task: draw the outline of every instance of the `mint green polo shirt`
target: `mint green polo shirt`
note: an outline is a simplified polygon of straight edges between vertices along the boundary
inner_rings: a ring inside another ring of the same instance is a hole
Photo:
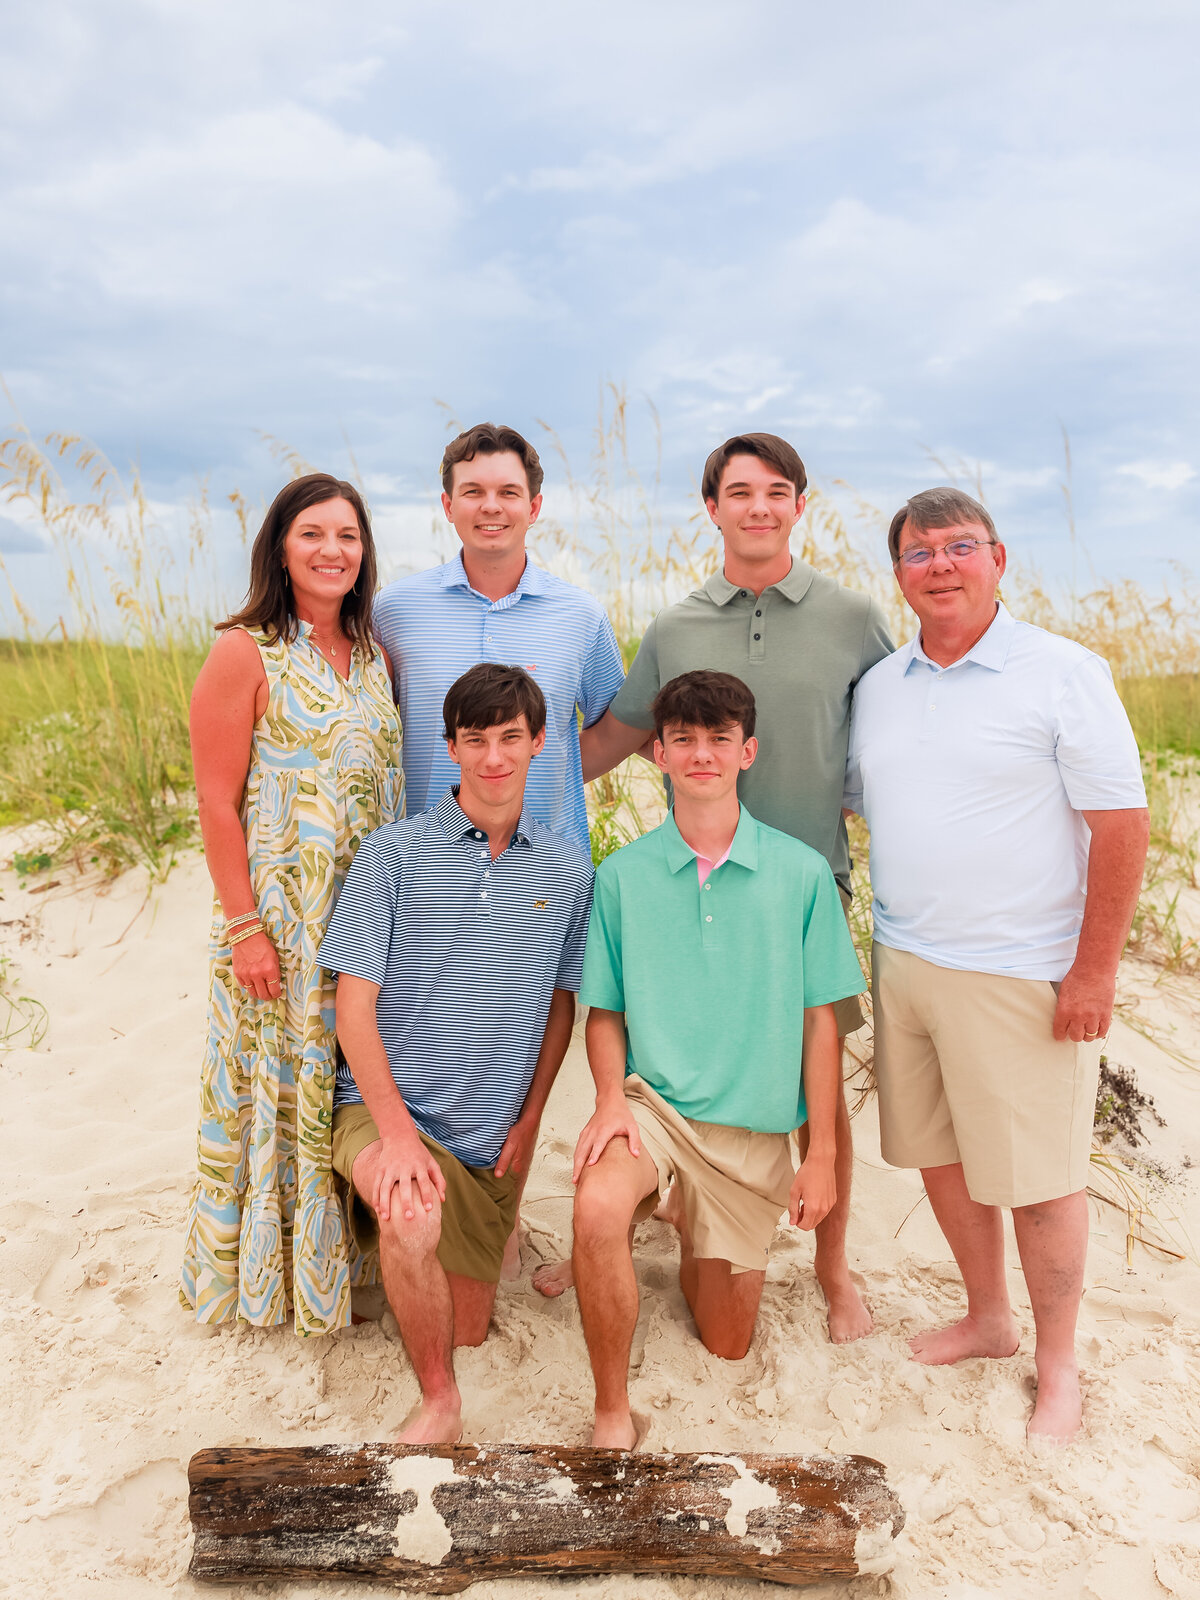
[[[757,1131],[789,1132],[807,1120],[802,1075],[804,1010],[858,994],[865,986],[831,870],[821,856],[801,842],[757,821],[743,806],[728,859],[699,886],[695,852],[682,838],[671,813],[659,827],[609,856],[598,868],[579,999],[586,1005],[624,1013],[628,1044],[626,1073],[637,1073],[686,1118]]]
[[[683,672],[699,669],[721,670],[741,678],[756,698],[759,750],[754,764],[739,776],[739,798],[762,821],[806,843],[826,858],[839,882],[850,892],[850,864],[846,830],[841,811],[853,688],[863,675],[894,647],[880,607],[865,594],[849,590],[796,557],[788,574],[756,598],[752,590],[736,588],[719,572],[682,601],[661,611],[646,631],[625,683],[609,706],[613,716],[629,726],[648,730],[654,725],[650,707],[660,687]]]

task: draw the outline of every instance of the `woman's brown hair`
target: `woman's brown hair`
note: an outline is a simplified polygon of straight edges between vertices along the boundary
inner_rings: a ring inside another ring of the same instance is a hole
[[[364,548],[360,568],[353,587],[342,599],[340,621],[353,646],[370,652],[373,647],[371,616],[377,576],[376,557],[367,508],[359,491],[350,483],[320,472],[294,479],[279,492],[269,508],[252,547],[250,582],[244,607],[217,626],[218,632],[235,627],[260,629],[272,643],[281,638],[288,643],[299,633],[292,586],[284,580],[283,547],[286,535],[298,516],[313,506],[334,499],[345,499],[354,508]]]

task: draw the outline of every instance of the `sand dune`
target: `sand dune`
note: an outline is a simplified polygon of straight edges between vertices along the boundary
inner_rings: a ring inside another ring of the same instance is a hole
[[[4,1502],[12,1522],[0,1558],[0,1593],[122,1599],[233,1593],[189,1582],[185,1467],[193,1450],[208,1445],[386,1439],[416,1400],[416,1387],[389,1317],[322,1340],[298,1341],[289,1329],[198,1328],[178,1304],[175,1285],[189,1182],[204,1018],[209,885],[201,858],[190,857],[153,894],[136,871],[103,891],[66,882],[36,897],[0,876],[0,945],[18,985],[50,1008],[51,1030],[39,1051],[1,1049],[0,1216]],[[809,1590],[814,1596],[891,1594],[909,1600],[959,1600],[986,1595],[1142,1600],[1155,1595],[1200,1596],[1200,1267],[1136,1252],[1127,1266],[1124,1217],[1097,1205],[1079,1342],[1085,1366],[1087,1429],[1080,1443],[1052,1455],[1031,1454],[1022,1437],[1032,1378],[1032,1329],[1019,1272],[1011,1274],[1025,1339],[1013,1360],[928,1370],[907,1359],[905,1335],[962,1308],[955,1271],[914,1178],[883,1166],[870,1105],[859,1118],[853,1258],[875,1311],[877,1333],[855,1346],[828,1345],[806,1237],[781,1230],[772,1259],[759,1332],[746,1360],[727,1364],[707,1355],[692,1332],[675,1276],[672,1234],[654,1221],[640,1229],[636,1254],[644,1304],[635,1347],[634,1402],[652,1413],[651,1449],[849,1449],[882,1458],[909,1512],[893,1577]],[[585,1354],[574,1296],[547,1304],[529,1286],[532,1266],[569,1248],[569,1152],[591,1102],[586,1064],[578,1037],[551,1100],[527,1199],[523,1278],[502,1288],[489,1343],[459,1356],[470,1437],[584,1443],[588,1426]],[[1152,1139],[1162,1176],[1154,1203],[1200,1239],[1200,1192],[1184,1165],[1200,1114],[1200,1073],[1118,1024],[1108,1054],[1134,1068],[1168,1123]],[[1195,984],[1165,987],[1131,964],[1125,980],[1164,1039],[1191,1061],[1200,1061],[1200,995]],[[583,1593],[644,1599],[750,1593],[732,1582],[646,1578],[572,1582]],[[269,1591],[292,1599],[378,1594],[359,1586],[302,1584]],[[480,1584],[479,1598],[567,1593],[552,1582]]]

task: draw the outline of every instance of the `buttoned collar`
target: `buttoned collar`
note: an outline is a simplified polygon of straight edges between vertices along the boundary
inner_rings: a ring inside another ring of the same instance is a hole
[[[514,603],[525,595],[540,595],[546,592],[546,574],[532,563],[527,556],[525,566],[516,589],[492,604]],[[472,587],[465,570],[461,548],[458,554],[440,568],[440,582],[443,589],[462,588],[472,593],[479,594]]]
[[[773,588],[792,603],[798,603],[806,594],[816,575],[815,569],[805,561],[793,556],[792,565],[785,577],[767,588],[763,593],[769,593]],[[704,592],[719,606],[724,606],[734,597],[740,595],[753,595],[751,590],[736,586],[727,579],[723,571],[717,571],[703,585]]]
[[[741,805],[738,825],[726,859],[752,871],[758,868],[758,824],[745,807]],[[674,875],[697,859],[697,853],[683,838],[678,829],[672,808],[662,826],[667,865]]]
[[[909,656],[903,668],[905,674],[916,662],[937,671],[950,670],[972,663],[996,672],[1003,671],[1015,632],[1016,621],[1000,601],[994,620],[987,630],[965,655],[945,668],[928,658],[921,645],[919,632],[902,650]]]
[[[435,821],[448,838],[456,842],[468,839],[478,841],[487,840],[487,831],[478,829],[461,808],[458,802],[459,786],[452,786],[446,791],[433,808]],[[523,808],[511,844],[521,843],[527,845],[531,842],[531,834],[533,819],[530,813]]]

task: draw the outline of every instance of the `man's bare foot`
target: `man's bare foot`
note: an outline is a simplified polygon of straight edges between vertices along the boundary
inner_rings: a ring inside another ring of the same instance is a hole
[[[1019,1345],[1019,1330],[1011,1315],[985,1325],[968,1315],[956,1323],[943,1328],[928,1330],[911,1338],[908,1342],[914,1358],[924,1364],[949,1364],[972,1357],[1003,1359],[1014,1355]]]
[[[453,1394],[434,1400],[425,1397],[402,1425],[397,1442],[403,1444],[456,1444],[462,1439],[461,1399],[456,1390]]]
[[[1030,1440],[1048,1444],[1065,1444],[1076,1436],[1082,1423],[1082,1402],[1077,1368],[1072,1365],[1056,1369],[1039,1370],[1034,1410],[1027,1426],[1027,1435]]]
[[[606,1414],[596,1413],[591,1446],[597,1448],[612,1448],[629,1451],[638,1450],[648,1430],[650,1420],[640,1413],[627,1410]]]
[[[818,1273],[818,1281],[827,1302],[827,1324],[831,1342],[838,1344],[850,1342],[869,1335],[873,1330],[873,1321],[871,1313],[849,1275],[849,1271],[843,1266],[841,1272],[821,1277]]]
[[[519,1215],[506,1244],[501,1266],[500,1281],[512,1281],[519,1278],[521,1270],[520,1243],[520,1220]]]
[[[532,1280],[534,1288],[546,1298],[556,1298],[574,1286],[572,1261],[569,1257],[564,1260],[552,1263],[544,1263],[535,1269]]]

